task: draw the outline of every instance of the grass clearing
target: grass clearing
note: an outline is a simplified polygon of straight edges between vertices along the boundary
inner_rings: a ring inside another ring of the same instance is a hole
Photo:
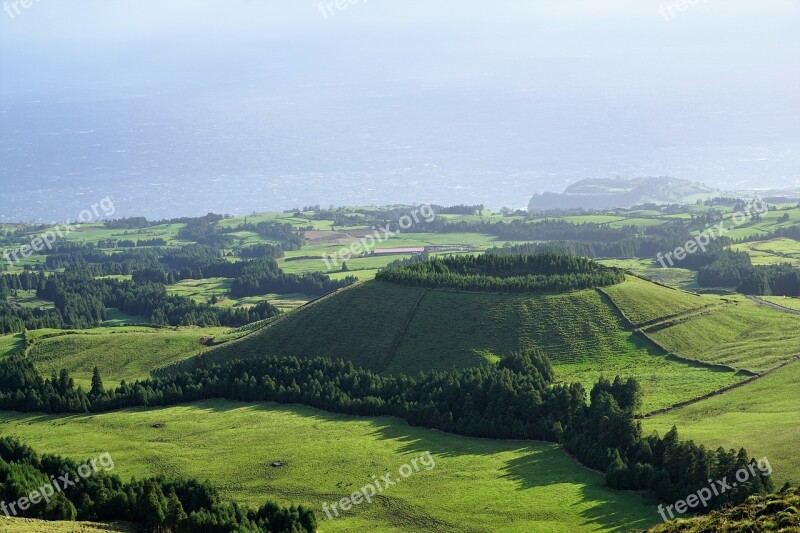
[[[4,357],[24,351],[25,346],[24,336],[21,332],[16,334],[0,335],[0,357]]]
[[[216,296],[220,298],[227,295],[230,289],[232,282],[231,278],[208,278],[199,280],[189,279],[182,280],[175,284],[166,286],[168,293],[192,298],[195,302],[201,304],[208,303],[212,296]]]

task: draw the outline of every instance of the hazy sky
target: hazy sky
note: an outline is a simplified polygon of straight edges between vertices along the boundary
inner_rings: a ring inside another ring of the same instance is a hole
[[[633,0],[608,1],[598,0],[459,1],[447,0],[358,0],[332,12],[313,0],[37,0],[17,14],[13,4],[7,0],[0,18],[0,78],[3,93],[60,91],[91,86],[168,86],[173,84],[235,82],[248,78],[289,85],[406,80],[457,80],[496,79],[548,90],[583,87],[600,92],[649,86],[681,91],[717,90],[728,85],[730,91],[797,92],[800,86],[800,1],[686,0],[683,12],[679,1]]]
[[[422,201],[524,206],[533,192],[555,191],[586,177],[670,176],[701,181],[725,190],[800,185],[800,0],[491,0],[338,0],[285,0],[32,0],[28,9],[13,0],[0,0],[0,217],[43,217],[63,207],[82,209],[83,196],[114,194],[127,201],[126,214],[173,215],[180,199],[182,214],[279,209],[306,204],[362,204]],[[32,194],[38,198],[35,214],[22,204]]]

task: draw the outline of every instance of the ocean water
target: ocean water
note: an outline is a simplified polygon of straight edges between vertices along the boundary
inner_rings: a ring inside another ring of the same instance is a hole
[[[657,94],[607,95],[576,91],[547,94],[519,87],[406,84],[299,86],[278,93],[254,85],[197,87],[187,90],[111,90],[56,96],[26,95],[0,98],[0,221],[63,221],[110,195],[120,216],[168,218],[218,212],[236,215],[308,205],[380,205],[392,203],[482,203],[490,207],[525,207],[533,192],[561,191],[570,183],[589,177],[673,176],[727,189],[800,186],[800,129],[794,112],[769,101],[743,107],[740,101],[727,101],[713,94],[665,98]]]

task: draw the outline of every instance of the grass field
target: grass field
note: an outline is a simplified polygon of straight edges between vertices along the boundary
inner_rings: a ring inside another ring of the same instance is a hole
[[[140,331],[126,331],[115,328],[48,337],[38,340],[30,350],[29,355],[34,361],[38,369],[46,376],[63,368],[67,368],[79,384],[90,384],[94,365],[98,367],[106,384],[116,383],[123,379],[129,381],[147,378],[151,370],[197,354],[208,349],[200,343],[202,338],[223,335],[228,328],[187,328],[176,330],[168,329],[151,329]]]
[[[740,295],[718,298],[726,303],[717,307],[710,313],[648,334],[666,349],[671,352],[687,358],[758,372],[768,369],[800,353],[800,321],[796,315],[779,311],[754,303]]]
[[[711,304],[712,302],[700,296],[673,289],[666,288],[640,279],[632,276],[628,276],[626,282],[600,289],[603,293],[609,296],[625,316],[633,325],[638,326],[657,320],[699,309]]]
[[[476,366],[499,358],[526,347],[539,347],[553,360],[558,379],[569,382],[579,381],[589,390],[601,375],[612,378],[616,375],[637,378],[643,386],[645,411],[673,404],[733,383],[742,379],[730,372],[718,372],[664,358],[663,352],[626,327],[620,318],[596,291],[588,290],[559,295],[534,296],[528,295],[493,295],[429,291],[421,302],[386,371],[413,375],[421,370]]]
[[[772,477],[778,490],[785,482],[790,481],[796,486],[800,483],[800,457],[797,453],[800,438],[800,361],[795,361],[773,373],[744,386],[689,406],[643,420],[643,428],[647,431],[658,430],[662,435],[676,424],[682,438],[690,438],[709,447],[745,447],[751,456],[762,457],[767,456],[774,470]]]
[[[115,461],[115,473],[125,478],[159,475],[207,478],[225,497],[255,507],[270,498],[284,504],[303,502],[312,506],[321,520],[320,532],[383,532],[416,531],[445,532],[616,531],[643,530],[660,520],[653,504],[637,494],[606,489],[602,476],[580,466],[555,445],[525,441],[499,441],[464,438],[412,427],[392,418],[361,418],[330,414],[303,407],[212,401],[165,409],[137,409],[101,415],[58,416],[2,414],[0,420],[1,433],[16,435],[40,452],[61,453],[79,461],[109,451]],[[362,504],[336,520],[326,520],[321,505],[335,502],[371,481],[371,475],[397,474],[399,467],[429,451],[436,463],[430,471],[424,468],[385,490],[373,505]],[[284,462],[282,469],[269,467],[274,460]]]
[[[9,303],[17,305],[21,307],[32,309],[38,309],[42,308],[47,309],[52,309],[54,306],[52,301],[43,300],[36,297],[36,290],[25,290],[19,289],[8,299]]]
[[[599,259],[596,261],[606,266],[621,268],[632,272],[637,275],[656,282],[685,290],[697,290],[696,276],[696,272],[686,269],[669,267],[665,268],[656,263],[654,259]]]
[[[366,281],[374,279],[379,269],[365,269],[367,270],[348,271],[344,272],[332,273],[328,274],[330,278],[335,280],[342,279],[346,277],[351,276],[356,277],[360,281]]]
[[[795,265],[800,265],[800,242],[790,239],[783,238],[735,244],[731,248],[736,251],[742,251],[749,254],[754,265],[768,265],[788,263]]]
[[[101,324],[105,327],[114,327],[139,324],[148,324],[149,320],[143,316],[136,316],[125,313],[116,308],[107,308],[106,313],[107,319]]]
[[[0,531],[7,533],[91,533],[110,532],[131,533],[143,531],[132,524],[125,524],[119,523],[111,524],[107,524],[83,522],[59,522],[25,519],[8,519],[4,515],[0,515]]]
[[[208,303],[211,297],[215,295],[219,298],[225,296],[231,288],[232,280],[228,278],[208,278],[206,279],[196,280],[190,279],[182,280],[176,284],[167,286],[168,293],[189,297],[198,303]]]
[[[12,334],[0,336],[0,357],[4,357],[16,353],[21,352],[25,346],[24,338],[22,332],[17,334]]]
[[[0,515],[0,531],[7,533],[91,533],[110,532],[131,533],[143,531],[132,524],[127,524],[119,523],[109,524],[82,522],[60,522],[16,518],[12,519],[8,519],[4,515]]]
[[[292,274],[298,274],[318,272],[326,272],[331,273],[340,272],[342,265],[342,260],[337,259],[335,264],[332,260],[329,268],[319,255],[318,257],[313,258],[279,262],[279,266],[284,272]],[[382,268],[395,260],[411,257],[410,255],[395,255],[391,256],[377,256],[355,257],[348,259],[344,261],[350,271],[343,275],[356,275],[356,271],[363,270],[374,270]]]

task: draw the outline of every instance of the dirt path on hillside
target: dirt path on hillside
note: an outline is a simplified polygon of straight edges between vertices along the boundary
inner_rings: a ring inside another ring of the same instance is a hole
[[[781,305],[766,301],[760,298],[751,295],[747,295],[747,298],[759,304],[768,306],[782,312],[793,314],[800,314],[800,311],[782,306]]]

